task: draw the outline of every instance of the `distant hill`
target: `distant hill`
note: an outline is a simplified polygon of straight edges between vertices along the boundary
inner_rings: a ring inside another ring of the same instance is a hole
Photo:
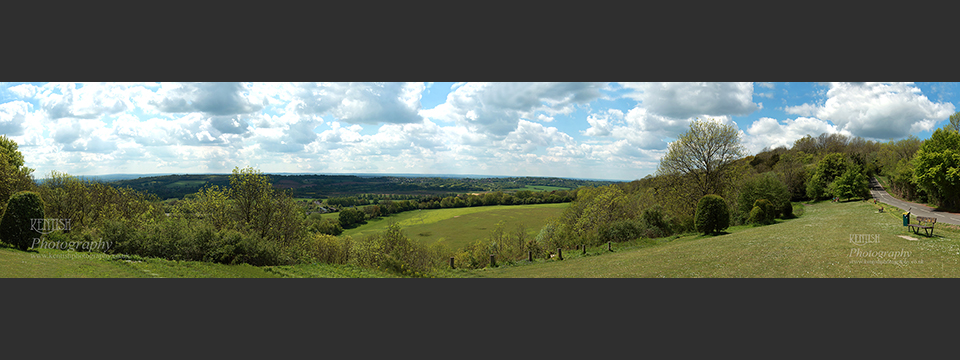
[[[267,174],[275,188],[289,190],[296,198],[323,198],[364,194],[433,195],[441,195],[453,193],[492,191],[524,188],[526,186],[548,186],[558,189],[572,189],[582,186],[600,186],[615,183],[610,181],[581,180],[557,178],[522,177],[488,177],[484,178],[456,177],[464,175],[452,175],[445,177],[434,175],[425,176],[343,175],[328,175],[306,174],[289,175]],[[118,187],[126,187],[155,194],[162,199],[177,198],[196,192],[206,186],[229,187],[229,174],[215,174],[155,175],[139,176],[131,174],[124,175],[102,175],[95,177]]]

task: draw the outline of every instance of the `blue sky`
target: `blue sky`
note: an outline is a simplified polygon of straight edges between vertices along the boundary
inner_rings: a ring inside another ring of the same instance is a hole
[[[429,83],[0,83],[0,133],[17,141],[28,165],[39,178],[54,170],[77,175],[98,175],[120,173],[228,173],[236,166],[254,166],[265,172],[466,174],[485,175],[548,176],[634,181],[654,172],[669,143],[696,118],[734,124],[741,132],[743,143],[751,155],[766,147],[789,146],[800,136],[836,132],[881,141],[901,139],[912,134],[925,139],[958,110],[958,83]]]

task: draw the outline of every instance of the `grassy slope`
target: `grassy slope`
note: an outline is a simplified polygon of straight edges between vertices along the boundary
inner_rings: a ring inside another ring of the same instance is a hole
[[[448,270],[446,276],[459,277],[812,277],[960,277],[960,229],[938,226],[933,237],[915,235],[902,226],[900,214],[896,212],[878,213],[872,202],[855,202],[843,203],[823,202],[806,207],[804,217],[760,227],[743,226],[730,229],[730,234],[718,236],[685,236],[653,246],[617,244],[613,253],[606,252],[605,247],[591,248],[585,256],[574,250],[565,251],[565,260],[538,260],[532,263],[480,270]],[[316,264],[308,265],[261,267],[150,259],[140,262],[105,260],[74,252],[44,249],[36,253],[0,247],[0,277],[147,277],[244,277],[395,277],[382,271],[354,267]],[[858,260],[879,260],[875,258],[850,256],[854,249],[865,251],[904,251],[910,254],[897,258],[908,262],[899,264],[853,263]],[[425,211],[424,223],[441,224],[452,219],[453,213],[471,208]],[[857,245],[850,242],[851,234],[877,234],[879,242]],[[492,221],[493,211],[465,214],[489,216]],[[67,258],[44,258],[36,255],[67,255]],[[917,241],[906,240],[896,235],[912,235]]]
[[[489,206],[409,211],[370,221],[366,224],[356,228],[344,230],[344,236],[360,237],[382,231],[392,222],[397,222],[409,238],[431,244],[443,239],[444,244],[452,250],[489,237],[498,221],[504,221],[506,233],[512,234],[520,223],[524,225],[528,236],[535,237],[549,218],[560,214],[570,203],[502,206]]]
[[[228,265],[189,261],[172,261],[160,259],[146,259],[142,261],[108,260],[104,255],[45,249],[41,249],[37,252],[24,252],[11,248],[0,248],[0,277],[13,278],[274,278],[285,277],[308,278],[372,278],[397,277],[385,272],[351,266],[319,264],[287,266],[259,267],[248,265]]]
[[[53,278],[67,277],[71,278],[104,277],[129,278],[149,278],[154,277],[177,278],[205,278],[209,277],[220,278],[245,278],[278,277],[264,271],[260,268],[248,265],[227,265],[199,262],[181,262],[158,259],[148,259],[140,261],[108,260],[105,255],[46,249],[40,249],[36,252],[24,252],[10,248],[0,248],[0,277]]]
[[[872,202],[857,202],[843,203],[823,202],[806,207],[803,217],[764,227],[749,227],[721,236],[687,236],[662,245],[604,255],[573,258],[562,261],[550,261],[524,266],[509,266],[481,271],[484,277],[794,277],[960,277],[960,231],[938,227],[933,237],[917,236],[902,226],[899,213],[878,213]],[[850,256],[857,251],[904,251],[910,253],[896,259],[909,262],[900,264],[852,263],[858,260],[883,260],[876,257]],[[852,234],[878,234],[879,244],[855,245],[849,241]],[[908,235],[920,239],[912,242],[896,235]]]

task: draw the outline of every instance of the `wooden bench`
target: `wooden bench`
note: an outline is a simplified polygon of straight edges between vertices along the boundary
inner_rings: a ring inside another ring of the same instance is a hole
[[[919,229],[924,229],[926,236],[932,236],[933,228],[935,223],[937,219],[934,217],[925,217],[917,216],[916,218],[918,223],[916,224],[911,223],[906,226],[913,228],[914,232],[918,234]]]

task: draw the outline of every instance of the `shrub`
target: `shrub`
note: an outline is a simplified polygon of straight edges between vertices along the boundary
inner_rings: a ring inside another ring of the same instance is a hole
[[[774,221],[774,217],[776,210],[774,206],[770,202],[765,199],[759,199],[754,202],[753,207],[750,212],[747,221],[748,224],[765,225],[772,224]]]
[[[794,213],[793,212],[793,205],[792,203],[788,201],[780,211],[783,219],[790,219],[795,217]]]
[[[110,244],[110,246],[107,250],[113,249],[113,253],[120,253],[137,254],[142,246],[142,241],[140,231],[134,227],[128,226],[126,222],[118,220],[104,220],[101,230],[101,240]]]
[[[729,227],[729,223],[730,217],[726,202],[718,195],[709,194],[702,197],[698,203],[694,221],[695,225],[697,231],[705,234],[712,233],[717,233]]]
[[[643,230],[643,235],[649,238],[653,238],[667,236],[670,234],[670,226],[664,217],[662,209],[658,204],[654,206],[646,209],[642,212],[641,217],[640,225]]]
[[[766,216],[763,211],[762,207],[758,206],[754,206],[750,212],[748,216],[747,223],[750,224],[762,224],[763,220]]]
[[[309,222],[308,229],[311,232],[330,235],[337,236],[343,233],[343,229],[339,221],[331,219],[321,219],[317,220],[311,219],[307,221]]]
[[[334,236],[323,234],[315,234],[313,237],[314,255],[316,260],[320,262],[332,264],[346,264],[349,258],[352,240],[350,237],[339,238]]]
[[[738,197],[739,210],[740,216],[747,217],[749,212],[751,212],[756,200],[761,199],[767,199],[773,206],[773,217],[779,216],[783,209],[790,205],[791,194],[785,185],[775,176],[770,173],[768,173],[749,180],[745,182]]]
[[[533,252],[534,259],[536,259],[544,257],[546,253],[545,247],[542,247],[541,243],[535,239],[531,239],[526,243],[525,247],[527,251]]]
[[[25,251],[31,247],[34,238],[38,238],[40,234],[35,231],[31,225],[31,219],[40,219],[44,218],[44,204],[39,194],[35,192],[27,191],[21,191],[10,197],[0,220],[0,238],[5,242]]]
[[[346,229],[355,227],[357,225],[365,223],[365,213],[360,210],[351,208],[352,209],[345,209],[340,212],[338,216],[339,223],[342,229]]]
[[[755,207],[759,206],[763,210],[764,216],[763,220],[764,224],[772,224],[777,215],[778,210],[776,206],[771,202],[765,199],[758,199],[754,204]]]
[[[556,248],[560,245],[559,243],[560,237],[558,233],[558,227],[552,223],[548,223],[542,227],[535,240],[541,248],[548,249]]]
[[[291,264],[293,259],[284,256],[281,247],[277,242],[263,239],[255,233],[226,229],[216,230],[212,223],[193,220],[168,218],[148,224],[141,230],[122,221],[105,221],[102,230],[102,240],[112,242],[108,253],[135,255],[185,261],[204,261],[231,264],[245,263],[256,266]],[[90,237],[88,233],[77,236]]]
[[[454,266],[461,268],[465,268],[478,269],[486,267],[490,264],[490,255],[492,254],[492,250],[488,242],[478,240],[478,241],[465,247],[454,256],[456,265]]]
[[[631,220],[619,220],[611,223],[610,225],[600,228],[599,235],[601,242],[606,242],[611,241],[617,243],[636,239],[641,237],[643,229]]]

